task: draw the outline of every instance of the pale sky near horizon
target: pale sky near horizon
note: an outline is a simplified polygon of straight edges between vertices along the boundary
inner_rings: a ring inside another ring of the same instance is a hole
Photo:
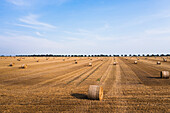
[[[143,54],[170,53],[170,0],[0,0],[0,55],[32,54]]]

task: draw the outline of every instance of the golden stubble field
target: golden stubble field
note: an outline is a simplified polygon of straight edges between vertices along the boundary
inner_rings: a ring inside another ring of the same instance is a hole
[[[0,57],[0,112],[96,112],[116,112],[120,113],[125,112],[155,112],[159,113],[164,112],[170,112],[170,79],[164,79],[160,78],[160,71],[170,71],[170,58],[164,57],[168,60],[165,63],[161,57],[147,57],[147,59],[144,57],[139,57],[139,61],[136,57],[115,57],[117,58],[109,57],[47,57]],[[104,90],[104,97],[103,101],[95,100],[91,100],[87,98],[88,91],[89,85],[101,85]],[[27,64],[27,68],[21,68],[22,64]],[[156,64],[157,61],[161,61],[161,65]],[[13,66],[9,66],[10,62],[15,64]],[[137,60],[138,64],[134,64],[135,60]],[[91,62],[93,66],[87,66]],[[119,64],[113,65],[115,61]],[[78,62],[75,65],[75,59]]]

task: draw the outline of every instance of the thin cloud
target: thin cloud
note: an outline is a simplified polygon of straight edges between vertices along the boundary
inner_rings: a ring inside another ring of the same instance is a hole
[[[25,6],[29,4],[29,2],[25,0],[5,0],[8,2],[17,6]]]
[[[30,14],[30,15],[20,18],[19,19],[20,22],[22,22],[22,24],[15,24],[13,25],[24,27],[35,29],[56,29],[56,26],[51,25],[43,22],[38,21],[39,16],[37,15]]]
[[[19,21],[24,22],[22,23],[28,24],[40,26],[52,29],[55,29],[56,27],[52,25],[38,21],[37,19],[40,17],[37,15],[29,14],[31,15],[26,16],[22,18],[19,18]]]
[[[35,29],[38,29],[36,30],[41,29],[43,28],[34,26],[29,25],[19,24],[15,24],[13,25],[24,27]]]
[[[59,48],[63,48],[63,44],[55,42],[55,41],[50,40],[42,38],[39,38],[31,36],[20,35],[12,36],[1,36],[0,34],[0,48],[7,48],[14,51],[18,54],[17,52],[25,53],[30,52],[35,53],[42,52],[46,53],[48,50],[48,52],[52,52],[59,50]],[[1,54],[3,54],[2,51]]]
[[[145,31],[147,34],[152,35],[167,34],[170,34],[170,30],[168,29],[151,29],[153,30],[149,30]]]
[[[145,24],[148,24],[150,22],[162,19],[162,20],[168,18],[170,18],[170,16],[169,12],[170,10],[167,10],[165,11],[157,12],[157,13],[149,15],[140,16],[130,19],[124,23],[119,25],[116,29],[128,28],[129,27],[137,26]]]
[[[60,5],[61,5],[68,2],[69,1],[71,0],[50,0],[50,3],[49,0],[6,0],[7,2],[12,4],[16,6],[22,7],[22,6],[26,7],[24,6],[38,6],[36,5],[40,6],[53,5],[54,5],[54,4],[59,6]]]
[[[36,32],[36,35],[41,36],[45,36],[39,32]]]

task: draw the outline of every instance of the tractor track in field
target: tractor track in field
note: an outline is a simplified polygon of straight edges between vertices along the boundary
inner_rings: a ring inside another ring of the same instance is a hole
[[[54,61],[46,62],[35,62],[37,63],[33,62],[29,63],[31,62],[24,62],[20,61],[19,63],[14,62],[15,64],[13,67],[7,66],[6,67],[1,69],[0,67],[0,71],[2,75],[3,74],[7,71],[9,72],[10,71],[14,71],[12,70],[17,69],[23,64],[27,64],[29,66],[34,67],[43,66],[51,64],[56,64],[60,63],[58,64],[64,63],[68,63],[74,61],[72,60],[73,61],[69,60],[71,61],[61,62]],[[5,70],[5,71],[2,70],[6,69]],[[10,62],[9,61],[9,63],[10,63]],[[17,65],[16,66],[16,64],[17,64]]]
[[[109,69],[109,74],[108,72],[108,68],[112,67],[113,65],[111,63],[111,59],[108,60],[108,61],[102,64],[102,66],[100,66],[93,74],[89,74],[92,75],[84,78],[86,78],[82,83],[81,81],[81,85],[79,81],[77,81],[77,87],[75,88],[80,89],[84,90],[82,89],[87,89],[89,85],[93,85],[94,84],[98,85],[102,85],[104,88],[105,82],[108,76],[110,77],[110,75],[112,72],[113,71]],[[83,77],[82,81],[84,79]],[[106,92],[106,90],[103,91]]]
[[[153,61],[157,62],[158,61],[163,62],[169,64],[170,62],[170,61],[164,62],[163,59],[164,58],[160,59],[147,59],[147,61]],[[167,59],[167,58],[166,57],[166,59]],[[143,58],[143,60],[144,60],[144,59]]]
[[[156,67],[161,65],[155,65],[157,64],[153,65],[155,64],[150,64],[146,62],[141,62],[139,61],[138,65],[143,66],[144,65],[148,67],[149,68],[151,68],[155,70],[160,72],[160,71],[164,70],[169,70],[169,68],[163,67]],[[132,64],[129,60],[128,63],[130,64],[131,63]],[[166,68],[167,69],[165,69],[165,68]]]
[[[143,84],[143,82],[138,78],[138,76],[136,75],[136,73],[134,73],[134,71],[129,67],[129,65],[123,61],[122,59],[120,59],[124,64],[126,66],[126,68],[125,67],[122,67],[122,65],[120,65],[120,68],[122,71],[123,76],[125,79],[128,79],[129,76],[130,76],[130,74],[133,74],[134,75],[135,79],[133,77],[129,77],[133,79],[130,79],[130,81],[132,81],[132,83],[129,84]],[[128,80],[126,82],[128,82]],[[137,80],[137,82],[135,82]],[[125,83],[128,84],[128,83]],[[128,68],[130,68],[128,69]],[[130,73],[130,72],[132,72]],[[133,80],[135,80],[133,81]],[[129,69],[130,69],[130,70]],[[126,72],[126,73],[125,73]],[[128,73],[128,74],[127,74]],[[126,77],[127,77],[127,78]],[[134,83],[133,83],[134,82]]]
[[[76,73],[80,73],[86,69],[88,69],[88,67],[87,66],[83,66],[83,67],[70,72],[56,77],[43,82],[44,83],[40,83],[42,86],[43,84],[46,85],[50,83],[50,86],[56,87],[54,86],[59,86],[64,83],[63,82],[63,81],[75,76]],[[56,81],[57,83],[58,84],[55,83],[51,84],[51,82],[53,82]],[[97,61],[93,61],[93,63],[99,62]]]
[[[156,67],[156,65],[160,67],[158,68],[163,68],[170,69],[169,66],[170,61],[165,62],[161,60],[156,59],[158,60],[152,59],[146,59],[148,60],[141,58],[142,59],[138,61],[141,62],[145,63],[149,65],[151,65],[155,67]],[[157,65],[156,62],[159,61],[161,62],[161,65]],[[130,59],[133,60],[137,60],[135,59]]]
[[[44,71],[43,69],[41,72],[35,73],[35,72],[31,74],[29,73],[27,73],[23,76],[16,77],[11,79],[5,80],[4,79],[3,83],[8,83],[8,86],[10,82],[16,84],[17,82],[18,80],[18,82],[21,81],[23,82],[25,79],[25,82],[31,80],[31,79],[34,80],[38,79],[39,77],[39,79],[43,77],[44,76],[48,75],[49,73],[49,70]],[[89,62],[87,60],[87,62],[80,64],[82,65],[77,65],[69,69],[71,70],[75,68],[79,68],[83,66],[85,66],[83,65]],[[57,72],[59,70],[56,70],[52,69],[54,70],[50,72],[50,74]],[[67,66],[68,68],[68,64],[66,64],[62,67],[66,67],[68,70]],[[60,66],[60,67],[58,66],[59,68],[63,68]],[[97,60],[93,61],[96,62],[97,62]],[[71,63],[70,65],[72,65]],[[33,75],[34,73],[34,77]]]
[[[101,78],[99,84],[100,85],[104,85],[107,79],[108,76],[109,78],[109,75],[111,71],[111,70],[113,67],[113,59],[111,59],[111,63],[108,64],[106,70],[102,76],[99,78]]]
[[[69,60],[67,61],[62,61],[58,62],[56,61],[52,61],[48,62],[50,61],[46,62],[35,62],[37,63],[33,62],[35,63],[25,62],[27,63],[23,62],[18,62],[21,64],[15,65],[13,66],[15,67],[8,66],[4,68],[6,69],[0,69],[1,74],[5,74],[6,72],[10,73],[9,72],[13,73],[14,70],[19,70],[19,67],[23,64],[27,64],[28,66],[27,70],[34,68],[34,69],[39,68],[39,69],[35,71],[36,72],[34,73],[39,72],[43,70],[47,70],[51,69],[51,70],[60,66],[64,65],[68,65],[69,62],[70,66],[74,60]],[[46,67],[46,65],[53,65],[53,69],[52,67],[47,68],[49,67]],[[83,61],[87,59],[82,59],[78,61]]]
[[[18,69],[18,67],[13,67],[15,68],[11,69],[12,73],[11,71],[12,74],[14,70],[18,70],[19,71],[15,72],[15,76],[14,76],[7,71],[9,73],[7,75],[9,75],[4,77],[8,77],[8,76],[12,78],[13,79],[14,78],[28,76],[26,75],[25,75],[24,71],[25,72],[29,75],[40,73],[52,70],[55,70],[53,69],[60,67],[58,68],[63,67],[65,67],[69,65],[72,65],[72,63],[68,64],[63,63],[65,64],[59,64],[59,66],[56,62],[56,66],[51,67],[47,67],[43,69],[44,68],[39,67],[39,69],[37,70],[35,70],[31,72],[29,72],[29,69],[23,69],[25,70],[21,69]],[[18,74],[18,77],[17,75],[16,77],[17,73],[21,73],[22,71],[24,74]],[[3,80],[3,77],[2,79],[3,76],[0,76],[0,79]],[[4,72],[4,74],[2,73],[0,74],[6,75]]]
[[[156,63],[154,64],[150,64],[145,61],[140,61],[146,64],[151,65],[149,66],[153,68],[154,66],[154,68],[165,69],[170,70],[170,68],[168,66],[170,65],[165,62],[162,63],[164,64],[158,65]],[[166,64],[165,65],[165,63],[166,63]]]
[[[98,68],[95,69],[83,79],[75,86],[78,86],[84,81],[91,75],[97,71],[105,62],[103,63],[96,67]]]
[[[139,64],[142,68],[144,64],[146,68],[146,66],[149,68],[151,68],[156,71],[160,71],[158,72],[165,70],[170,70],[170,68],[164,67],[162,67],[159,65],[154,64],[156,65],[152,64],[150,64],[146,62],[141,61],[140,63],[140,60],[138,66]],[[129,60],[128,63],[131,63]]]
[[[28,72],[28,70],[19,70],[18,74],[19,73],[21,73],[21,71],[24,72],[26,72],[26,74],[24,73],[25,74],[21,74],[17,76],[12,76],[11,74],[11,79],[9,80],[16,79],[19,77],[19,78],[22,77],[27,76],[28,78],[28,75],[32,76],[34,74],[40,74],[47,71],[53,70],[57,68],[67,67],[69,65],[73,65],[71,64],[61,64],[59,65],[58,65],[54,67],[49,67],[44,69],[40,69],[32,72]],[[0,79],[3,80],[1,75]],[[17,73],[16,71],[15,74]],[[5,73],[4,75],[6,75]],[[7,75],[6,77],[8,77]],[[10,76],[10,75],[9,74],[9,76]]]
[[[89,72],[91,73],[87,75],[84,79],[84,80],[81,81],[81,83],[86,79],[92,74],[100,67],[105,63],[109,60],[105,61],[99,64],[94,67],[91,68],[78,76],[66,83],[65,86],[69,85],[69,84],[78,79],[87,73]],[[78,84],[80,85],[80,81]],[[94,69],[94,70],[93,71],[93,69]],[[93,72],[90,72],[91,71]]]
[[[162,71],[162,69],[158,69],[155,67],[151,67],[150,65],[142,63],[143,64],[134,64],[130,61],[126,61],[126,64],[129,64],[129,66],[136,74],[137,76],[138,74],[139,79],[146,85],[157,85],[155,86],[164,85],[170,85],[170,81],[167,79],[161,79],[159,73],[160,75],[160,71]]]

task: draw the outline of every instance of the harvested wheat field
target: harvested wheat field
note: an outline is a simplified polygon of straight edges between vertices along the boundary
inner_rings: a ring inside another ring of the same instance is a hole
[[[62,57],[47,57],[0,57],[0,112],[96,112],[119,112],[117,113],[128,112],[130,113],[135,112],[155,112],[159,113],[166,112],[170,112],[170,78],[160,78],[160,71],[170,71],[170,60],[168,57],[166,62],[163,61],[163,58],[159,57],[148,57],[147,59],[144,57],[140,57],[139,59],[135,57],[115,57],[117,58],[109,57]],[[102,86],[103,90],[103,96],[102,100],[96,100],[88,99],[88,90],[90,85],[97,85]],[[157,65],[157,61],[161,61],[161,65]],[[14,63],[16,65],[9,66],[10,63]],[[22,68],[22,65],[26,65],[26,68]],[[137,61],[137,64],[134,64],[134,61]],[[117,65],[113,65],[115,61]],[[91,64],[89,67],[89,62]]]

